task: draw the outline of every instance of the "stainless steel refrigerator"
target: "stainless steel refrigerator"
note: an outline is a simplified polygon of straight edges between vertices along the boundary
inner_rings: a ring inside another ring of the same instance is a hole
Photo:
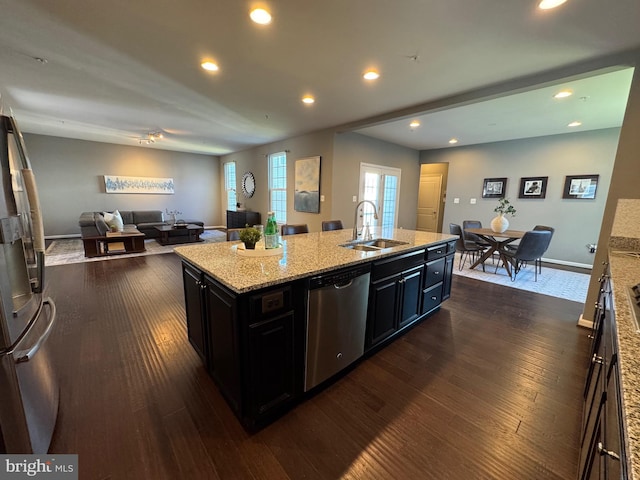
[[[55,322],[56,312],[54,303],[48,298],[43,298],[44,278],[44,241],[43,226],[35,180],[26,152],[23,139],[13,118],[0,114],[0,177],[3,186],[0,192],[0,453],[47,453],[57,418],[59,390],[49,357],[47,339]]]

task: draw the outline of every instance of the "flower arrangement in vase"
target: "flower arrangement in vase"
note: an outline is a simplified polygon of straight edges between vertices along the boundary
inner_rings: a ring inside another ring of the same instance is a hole
[[[502,233],[508,229],[509,223],[505,215],[509,214],[514,217],[517,211],[507,198],[504,197],[499,199],[498,207],[494,208],[494,212],[498,214],[491,222],[491,228],[494,232],[498,233]]]

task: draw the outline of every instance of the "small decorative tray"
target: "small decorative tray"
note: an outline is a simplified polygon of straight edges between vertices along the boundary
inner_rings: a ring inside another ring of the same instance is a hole
[[[283,247],[284,246],[280,245],[276,248],[270,249],[245,249],[244,243],[239,243],[232,246],[233,250],[237,251],[237,254],[241,256],[254,257],[276,256],[283,254]]]

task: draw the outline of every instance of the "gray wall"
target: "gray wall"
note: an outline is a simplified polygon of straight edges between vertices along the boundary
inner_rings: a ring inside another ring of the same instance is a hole
[[[354,209],[355,205],[352,201],[353,196],[358,196],[359,186],[360,163],[364,163],[397,168],[401,169],[400,200],[398,214],[398,228],[415,229],[416,225],[419,179],[420,174],[419,151],[354,133],[344,133],[335,135],[335,154],[333,180],[333,207],[332,216],[343,221],[345,227],[353,228]]]
[[[220,185],[219,174],[219,159],[213,156],[184,153],[134,146],[126,146],[31,134],[24,134],[25,143],[37,181],[44,220],[45,236],[79,234],[78,217],[82,211],[123,210],[180,210],[184,218],[199,219],[207,225],[223,225],[219,212]],[[105,194],[104,174],[113,175],[174,178],[175,195],[149,194]]]
[[[260,212],[262,216],[262,222],[266,223],[266,214],[269,209],[268,176],[268,155],[279,152],[287,151],[287,222],[292,224],[301,223],[307,223],[311,231],[321,231],[321,221],[330,217],[332,198],[331,192],[332,186],[333,152],[333,134],[330,130],[315,133],[296,137],[223,156],[220,162],[220,179],[222,187],[219,195],[220,215],[225,215],[226,209],[226,193],[224,189],[224,163],[232,161],[236,162],[237,185],[236,189],[238,201],[247,209]],[[293,210],[295,160],[312,156],[321,156],[321,177],[320,194],[325,196],[325,201],[320,204],[320,214],[297,212]],[[242,193],[241,186],[242,175],[246,172],[253,172],[256,183],[256,188],[253,197],[245,198]],[[226,218],[222,217],[225,224]]]
[[[418,151],[353,133],[337,134],[330,130],[320,132],[293,138],[252,149],[227,155],[221,158],[220,169],[222,183],[224,163],[231,161],[236,161],[238,199],[245,208],[260,212],[264,217],[269,208],[268,183],[268,166],[267,155],[281,151],[287,151],[288,189],[288,200],[287,223],[306,223],[311,231],[320,231],[322,220],[341,219],[346,229],[353,226],[354,205],[352,195],[358,195],[359,168],[361,162],[394,167],[402,169],[400,207],[398,225],[410,229],[415,229],[419,170]],[[321,195],[325,195],[325,201],[321,203],[320,214],[296,212],[293,208],[293,190],[295,159],[321,155]],[[242,196],[240,185],[242,174],[250,170],[256,178],[256,191],[253,197],[248,199]],[[225,192],[221,191],[220,201],[224,212]]]
[[[448,231],[448,223],[461,223],[466,219],[480,220],[487,228],[495,214],[493,210],[497,203],[497,199],[482,199],[483,179],[489,177],[508,177],[506,195],[518,211],[515,217],[508,217],[511,229],[526,230],[537,224],[551,225],[557,229],[545,258],[563,263],[591,266],[594,261],[594,255],[589,253],[585,245],[598,242],[600,227],[608,192],[620,130],[617,128],[577,133],[421,152],[420,161],[424,163],[449,162],[448,183],[443,228]],[[565,175],[600,174],[598,187],[595,200],[580,200],[562,199]],[[518,199],[520,177],[549,176],[545,199]],[[470,198],[478,199],[475,205],[470,204]],[[459,204],[453,204],[455,197],[461,199]]]

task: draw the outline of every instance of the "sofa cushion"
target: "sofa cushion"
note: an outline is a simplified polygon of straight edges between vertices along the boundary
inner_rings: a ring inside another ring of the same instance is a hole
[[[95,226],[95,213],[93,212],[84,212],[80,215],[78,225],[81,227],[86,227]]]
[[[162,211],[133,211],[133,223],[137,225],[148,223],[162,223],[164,220]]]
[[[107,224],[103,215],[99,213],[96,213],[94,223],[99,235],[103,236],[106,235],[106,232],[110,231],[110,228],[108,224]]]
[[[113,213],[103,212],[104,220],[110,228],[114,228],[121,233],[124,229],[124,225],[123,220],[118,210],[115,210]]]
[[[134,225],[135,223],[133,217],[133,213],[134,212],[130,211],[119,210],[121,216],[124,224],[127,225]]]

